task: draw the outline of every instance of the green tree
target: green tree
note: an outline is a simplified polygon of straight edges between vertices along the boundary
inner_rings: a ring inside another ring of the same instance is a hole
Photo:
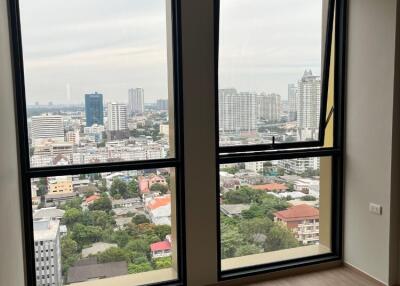
[[[90,219],[92,224],[95,226],[98,226],[104,229],[111,226],[115,225],[115,221],[111,215],[104,211],[99,211],[98,210],[94,211],[87,212],[91,217]]]
[[[150,263],[148,262],[143,262],[145,263],[135,264],[128,264],[128,274],[133,274],[138,273],[145,272],[153,270],[153,269]]]
[[[94,210],[98,210],[108,212],[110,212],[112,208],[112,204],[110,199],[106,196],[103,196],[98,199],[94,201],[90,206],[89,204],[89,210],[94,211]]]
[[[124,261],[129,261],[127,252],[124,250],[120,248],[116,247],[112,247],[96,255],[98,259],[98,262],[103,263],[113,262]]]
[[[79,247],[82,248],[82,247],[90,245],[92,243],[100,241],[102,236],[102,230],[100,227],[90,226],[86,226],[80,223],[76,223],[73,227],[72,229],[72,233],[71,238],[77,242]]]
[[[37,196],[40,196],[38,197],[45,195],[47,192],[47,179],[45,178],[40,178],[37,187],[38,185]]]
[[[265,251],[272,251],[291,248],[298,247],[299,243],[294,236],[293,232],[287,228],[278,224],[275,224],[270,230],[268,234],[267,239],[265,243]]]
[[[221,171],[226,172],[230,174],[236,174],[239,170],[238,166],[234,166],[230,167],[222,168]]]
[[[135,179],[133,179],[129,182],[128,186],[128,190],[130,198],[131,197],[138,197],[139,195],[138,187],[137,183]]]
[[[255,218],[248,220],[242,220],[238,225],[239,231],[243,236],[245,240],[252,244],[256,244],[261,241],[259,240],[263,237],[266,237],[268,234],[271,228],[274,224],[269,218],[266,217],[262,218]]]
[[[163,257],[165,258],[160,258],[156,259],[153,261],[154,269],[157,269],[170,268],[172,264],[172,257]]]
[[[120,179],[119,178],[115,178],[112,183],[110,190],[111,196],[114,198],[118,197],[116,196],[118,195],[123,198],[125,199],[129,197],[128,192],[128,187],[126,183]]]
[[[122,248],[126,246],[129,241],[130,237],[128,233],[127,232],[122,230],[117,230],[119,231],[115,231],[113,235],[113,241],[118,244],[118,246]]]
[[[150,222],[148,218],[145,215],[141,214],[137,214],[139,215],[135,215],[132,219],[132,222],[137,225],[141,224],[148,223]]]
[[[171,226],[167,225],[157,225],[154,227],[154,231],[156,235],[157,235],[160,240],[164,240],[167,235],[171,234]]]
[[[62,271],[64,275],[67,273],[69,268],[75,264],[79,257],[78,246],[77,242],[68,237],[69,236],[62,238],[61,243],[62,267]]]
[[[308,195],[304,196],[300,199],[303,201],[316,201],[317,199],[317,198],[311,195]]]
[[[246,245],[239,246],[239,247],[236,251],[235,256],[238,257],[249,255],[256,254],[261,252],[261,249],[255,245],[245,244]]]
[[[228,258],[234,257],[237,249],[242,245],[243,245],[243,238],[241,234],[239,233],[238,228],[232,225],[226,224],[221,224],[221,254],[223,259]]]
[[[81,221],[83,216],[82,211],[79,209],[74,208],[70,208],[66,210],[63,217],[63,223],[69,228],[76,223]]]
[[[81,206],[82,202],[82,198],[78,197],[74,198],[73,199],[66,202],[61,206],[61,209],[66,210],[72,208],[78,209],[81,210],[82,208]]]
[[[153,184],[150,188],[150,190],[153,192],[159,192],[163,194],[167,193],[168,191],[168,186],[163,184],[157,183]]]
[[[132,252],[141,253],[146,254],[150,252],[149,244],[146,240],[142,239],[134,239],[136,240],[131,240],[126,244],[125,249]]]

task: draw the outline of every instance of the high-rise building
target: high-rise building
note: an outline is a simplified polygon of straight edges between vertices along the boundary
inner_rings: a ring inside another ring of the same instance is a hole
[[[242,92],[238,93],[236,89],[220,89],[219,92],[219,127],[220,131],[225,132],[250,132],[256,130],[256,94],[248,92]]]
[[[36,286],[63,286],[62,277],[60,237],[60,228],[58,220],[43,219],[42,220],[33,221],[34,235],[35,260],[36,276]]]
[[[57,142],[64,142],[64,131],[63,120],[62,116],[56,115],[50,115],[46,114],[44,115],[36,116],[32,116],[31,129],[32,144],[35,145],[40,144],[45,141],[50,140]]]
[[[263,93],[261,94],[256,96],[256,115],[257,119],[262,119],[266,120],[270,122],[275,122],[280,121],[281,113],[281,98],[279,94],[267,94]]]
[[[298,87],[297,120],[297,124],[299,129],[300,135],[300,140],[311,139],[316,139],[318,134],[319,126],[320,110],[321,86],[320,77],[313,75],[311,70],[308,71],[306,70],[302,78],[298,82]]]
[[[157,109],[161,111],[165,111],[168,110],[168,100],[166,99],[158,99],[156,103],[156,105]]]
[[[104,123],[104,118],[103,99],[103,95],[99,93],[96,92],[92,94],[85,94],[85,106],[86,122],[86,126],[89,127],[93,125],[94,124],[103,125]]]
[[[134,89],[132,88],[128,90],[128,111],[130,116],[136,114],[140,114],[144,113],[144,89],[142,88],[136,88]]]
[[[295,84],[289,84],[288,87],[288,113],[289,121],[296,121],[297,119],[297,88]]]
[[[107,123],[108,131],[121,131],[126,130],[128,129],[127,124],[127,106],[126,104],[114,103],[108,103],[107,108],[107,115],[108,113]]]

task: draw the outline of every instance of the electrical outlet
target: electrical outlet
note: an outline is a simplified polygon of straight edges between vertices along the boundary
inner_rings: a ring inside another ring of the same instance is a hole
[[[382,215],[382,206],[374,203],[370,203],[369,206],[369,210],[370,212],[375,214],[378,215]]]

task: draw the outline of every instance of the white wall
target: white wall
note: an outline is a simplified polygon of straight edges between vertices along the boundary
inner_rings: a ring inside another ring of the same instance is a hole
[[[385,283],[389,283],[389,262],[391,258],[389,244],[394,233],[390,232],[392,152],[392,129],[399,126],[393,126],[393,110],[395,67],[396,11],[396,0],[349,0],[349,7],[347,105],[345,191],[345,204],[344,257],[345,261]],[[379,216],[369,213],[368,209],[369,201],[383,205],[383,215]]]
[[[0,0],[0,124],[0,210],[0,285],[12,285],[19,286],[24,284],[21,228],[19,195],[18,184],[18,174],[17,157],[14,109],[11,66],[8,33],[8,21],[6,5],[7,0]]]

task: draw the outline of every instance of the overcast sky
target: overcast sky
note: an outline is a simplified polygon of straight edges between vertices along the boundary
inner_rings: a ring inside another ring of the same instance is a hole
[[[85,93],[97,91],[104,94],[104,101],[127,102],[128,88],[142,87],[145,91],[145,102],[152,102],[159,98],[167,98],[166,18],[165,11],[165,0],[20,0],[21,18],[25,71],[26,90],[28,105],[38,101],[43,104],[51,101],[55,103],[82,103]],[[298,80],[306,68],[319,75],[321,62],[321,0],[221,0],[220,65],[220,87],[235,87],[241,91],[260,91],[280,93],[285,99],[287,95],[287,84]]]

